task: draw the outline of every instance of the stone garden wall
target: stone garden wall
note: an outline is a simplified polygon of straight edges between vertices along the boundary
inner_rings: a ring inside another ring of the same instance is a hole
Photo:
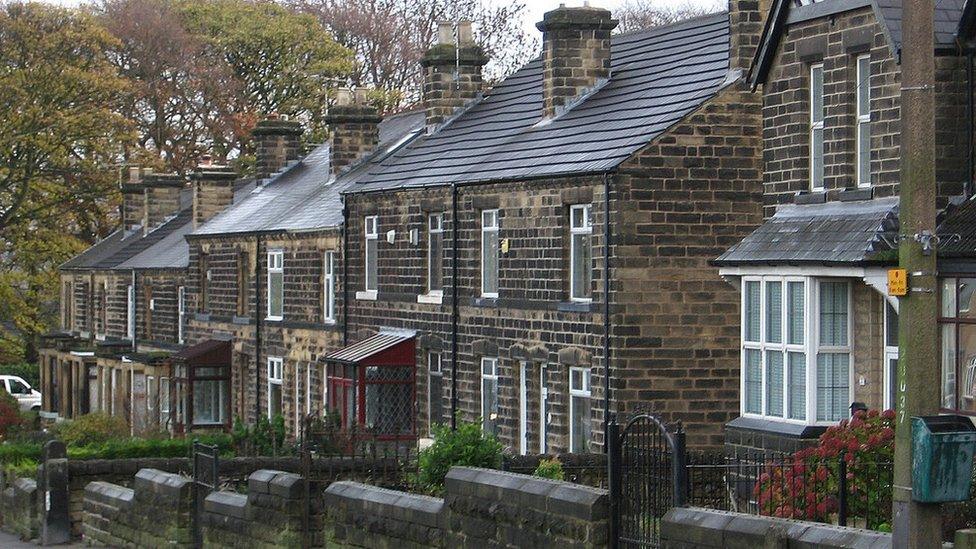
[[[247,547],[251,548],[300,547],[303,530],[304,483],[301,476],[279,471],[261,470],[249,475],[247,495],[226,491],[213,492],[206,497],[201,524],[205,546],[215,548]],[[311,547],[321,547],[321,511],[321,506],[314,505],[311,515],[312,527]]]
[[[33,479],[17,478],[8,483],[3,485],[0,497],[0,517],[2,517],[2,530],[14,534],[25,540],[34,539],[38,534],[39,525],[38,516],[38,508],[36,500],[37,486]]]

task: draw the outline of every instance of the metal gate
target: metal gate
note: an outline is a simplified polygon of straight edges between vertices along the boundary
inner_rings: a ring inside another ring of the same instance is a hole
[[[658,417],[648,413],[636,413],[622,426],[612,416],[607,428],[611,517],[610,524],[610,547],[615,548],[659,548],[661,519],[670,508],[684,505],[687,492],[685,444],[685,436],[679,423],[672,432]]]
[[[209,494],[217,489],[219,482],[219,450],[217,445],[207,445],[194,441],[192,446],[193,512],[192,522],[193,526],[193,541],[195,547],[203,547],[202,520],[204,509],[204,501]]]

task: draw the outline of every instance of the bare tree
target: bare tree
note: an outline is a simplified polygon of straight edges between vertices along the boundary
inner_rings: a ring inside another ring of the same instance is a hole
[[[476,40],[484,49],[490,60],[484,75],[490,84],[514,72],[537,52],[539,42],[525,31],[521,22],[526,6],[519,0],[500,6],[486,6],[477,0],[294,0],[296,8],[319,17],[325,27],[331,30],[337,41],[355,52],[357,65],[351,77],[351,84],[375,87],[381,97],[375,98],[385,111],[392,111],[409,106],[419,99],[422,82],[420,59],[434,40],[437,22],[441,20],[471,19],[474,23]]]
[[[649,0],[627,0],[614,11],[614,17],[620,21],[616,31],[622,33],[636,31],[674,23],[684,20],[716,12],[722,10],[722,5],[712,0],[712,3],[694,3],[690,1],[681,4],[670,6],[659,5]]]

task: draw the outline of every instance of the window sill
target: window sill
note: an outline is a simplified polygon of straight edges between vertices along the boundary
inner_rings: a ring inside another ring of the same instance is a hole
[[[368,291],[357,291],[354,297],[358,300],[368,300],[373,301],[377,300],[377,291],[373,290]]]
[[[816,189],[811,191],[796,195],[795,199],[795,203],[799,205],[814,204],[822,204],[826,202],[826,191],[823,189]]]
[[[210,315],[209,313],[197,312],[199,313],[194,313],[194,320],[202,322],[208,322],[210,319]]]
[[[561,302],[557,303],[557,310],[565,312],[591,312],[593,304],[592,301],[570,301],[566,302]]]
[[[429,293],[427,294],[421,294],[417,296],[417,303],[432,304],[439,305],[443,303],[443,294],[439,293]]]
[[[498,301],[497,297],[476,297],[471,299],[471,305],[475,307],[492,307],[490,308],[498,307]]]

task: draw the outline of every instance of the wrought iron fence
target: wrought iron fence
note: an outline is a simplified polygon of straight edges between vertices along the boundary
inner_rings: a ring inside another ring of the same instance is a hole
[[[787,455],[751,454],[731,456],[721,454],[693,453],[688,456],[688,505],[759,515],[827,523],[886,531],[890,529],[893,464],[887,461],[867,461],[855,455],[841,453],[838,457],[804,460]]]

